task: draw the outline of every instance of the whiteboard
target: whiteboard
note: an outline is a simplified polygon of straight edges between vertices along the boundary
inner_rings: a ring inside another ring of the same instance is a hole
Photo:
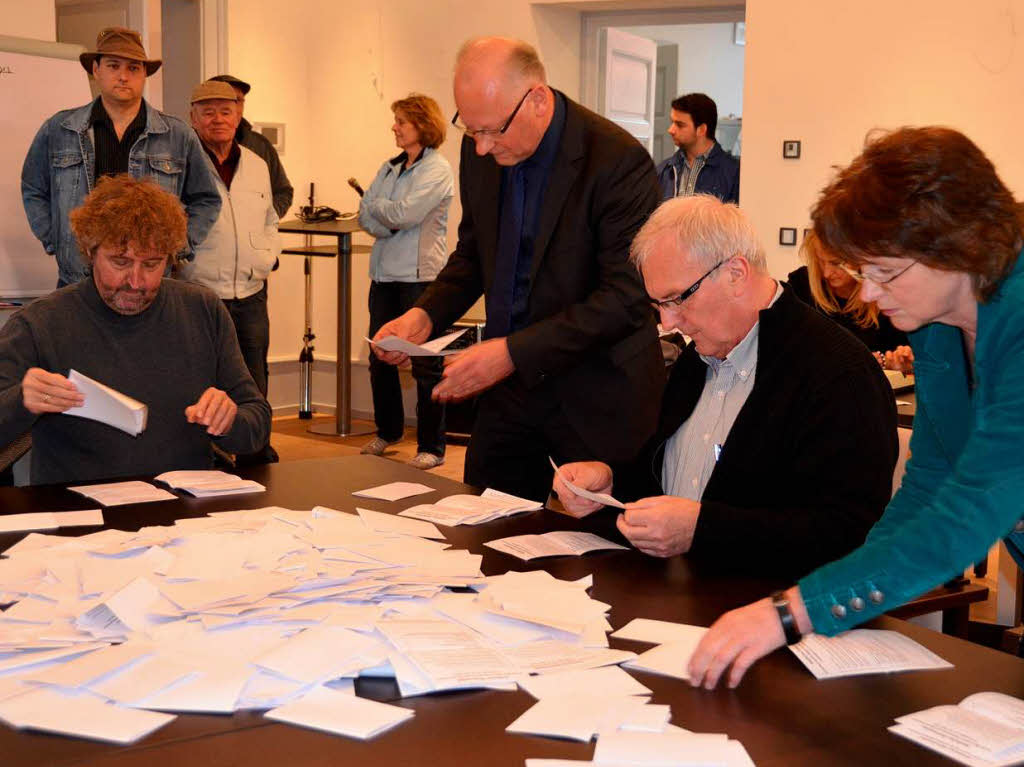
[[[78,54],[85,49],[80,46],[0,36],[0,135],[3,139],[0,143],[0,297],[28,297],[44,295],[54,289],[57,279],[56,258],[47,254],[30,230],[22,202],[20,186],[21,168],[32,140],[44,121],[58,111],[88,103],[91,99],[88,77],[78,60]]]

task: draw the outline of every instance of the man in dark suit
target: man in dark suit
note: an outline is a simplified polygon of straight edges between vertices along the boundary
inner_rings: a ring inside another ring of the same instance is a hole
[[[464,132],[460,170],[461,219],[458,244],[447,265],[413,309],[383,326],[374,339],[395,335],[418,343],[443,332],[483,294],[487,312],[486,340],[448,360],[443,378],[433,397],[445,403],[483,393],[466,460],[465,481],[539,499],[546,499],[552,476],[548,455],[561,462],[599,454],[611,462],[631,459],[655,425],[665,378],[653,317],[638,272],[628,261],[629,242],[660,200],[654,168],[649,154],[626,132],[549,87],[535,49],[521,41],[483,37],[464,44],[456,61],[454,89],[458,113],[452,122]],[[405,356],[373,349],[382,360],[398,364]]]

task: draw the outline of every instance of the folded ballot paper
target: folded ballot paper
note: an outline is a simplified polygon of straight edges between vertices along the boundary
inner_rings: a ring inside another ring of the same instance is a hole
[[[261,484],[252,480],[246,480],[235,475],[216,470],[179,470],[164,473],[155,477],[156,481],[162,482],[174,489],[182,490],[196,497],[207,497],[259,492],[263,492],[267,489]]]
[[[827,679],[847,676],[920,670],[952,668],[951,664],[905,635],[886,630],[855,629],[832,637],[810,634],[789,648],[817,679]]]
[[[543,534],[514,536],[486,542],[485,546],[516,557],[525,561],[552,556],[578,556],[600,550],[627,549],[627,547],[609,541],[593,533],[570,531],[557,531]]]
[[[77,416],[104,423],[134,436],[138,436],[147,426],[148,409],[146,405],[82,374],[72,368],[69,373],[68,378],[85,397],[84,404],[64,411],[65,415]]]
[[[431,341],[418,345],[395,336],[389,336],[376,341],[366,338],[369,343],[384,351],[404,353],[411,357],[422,356],[445,356],[454,354],[465,349],[446,349],[448,345],[465,333],[468,328],[445,335]]]
[[[1024,762],[1024,701],[1007,695],[993,692],[981,692],[969,696],[956,705],[942,705],[896,718],[897,724],[889,727],[890,731],[935,751],[964,765],[1012,765]]]

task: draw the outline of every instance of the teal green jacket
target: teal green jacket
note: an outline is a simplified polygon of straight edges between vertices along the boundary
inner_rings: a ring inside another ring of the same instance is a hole
[[[1016,555],[1024,548],[1024,535],[1011,531],[1024,514],[1024,260],[1021,256],[990,302],[978,305],[974,392],[969,389],[968,366],[959,329],[934,322],[909,335],[914,354],[917,405],[910,447],[911,455],[902,485],[862,545],[847,556],[815,570],[798,583],[815,632],[832,636],[907,602],[956,575],[983,558],[993,543],[1007,535],[1010,550]]]

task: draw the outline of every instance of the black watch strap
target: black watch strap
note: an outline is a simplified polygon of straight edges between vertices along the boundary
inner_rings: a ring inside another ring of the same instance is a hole
[[[792,645],[798,643],[801,639],[801,634],[797,627],[795,619],[790,604],[789,600],[782,591],[775,591],[770,597],[773,605],[777,611],[784,633],[787,645]]]

